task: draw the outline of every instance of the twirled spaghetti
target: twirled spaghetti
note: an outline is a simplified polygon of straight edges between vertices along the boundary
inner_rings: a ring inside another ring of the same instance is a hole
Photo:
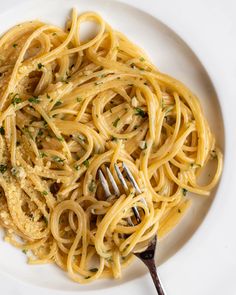
[[[36,21],[23,23],[9,30],[0,40],[0,184],[1,188],[0,203],[0,223],[6,234],[6,240],[27,252],[29,264],[54,262],[66,271],[73,280],[84,283],[106,276],[120,277],[122,268],[132,260],[132,252],[142,250],[156,232],[160,238],[175,226],[188,206],[187,191],[206,196],[219,180],[222,168],[222,154],[215,146],[215,141],[195,95],[180,82],[162,73],[153,66],[144,52],[120,33],[115,31],[96,13],[90,12],[77,16],[77,12],[73,10],[71,20],[67,22],[65,30]],[[128,195],[106,199],[97,179],[97,170],[108,165],[116,178],[113,164],[123,162],[128,166],[143,191],[142,195],[136,195],[132,189]],[[197,177],[210,158],[217,158],[218,165],[211,183],[201,188],[197,183]],[[87,20],[98,24],[98,33],[90,40],[81,42],[80,25]],[[141,215],[142,223],[131,226],[127,221],[128,216],[135,222],[132,209],[133,205],[137,207]],[[143,197],[147,204],[140,201]]]

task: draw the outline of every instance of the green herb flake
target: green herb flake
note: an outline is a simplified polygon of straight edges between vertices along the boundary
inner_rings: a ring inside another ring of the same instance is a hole
[[[1,135],[5,135],[5,130],[3,126],[1,126],[0,129],[0,133]]]
[[[48,192],[47,191],[43,191],[42,193],[44,196],[48,195]]]
[[[13,48],[15,48],[19,45],[15,43],[11,46],[13,46]]]
[[[40,102],[39,98],[35,96],[34,96],[30,98],[29,97],[28,101],[33,104],[39,104]]]
[[[83,163],[83,164],[87,169],[89,166],[89,160],[87,158]]]
[[[81,135],[78,135],[77,137],[80,141],[84,143],[85,141],[85,137]]]
[[[25,254],[27,254],[27,250],[25,249],[24,249],[21,251]]]
[[[112,123],[114,127],[117,127],[118,123],[120,120],[119,116],[113,123]]]
[[[42,64],[42,63],[38,63],[38,69],[43,69],[41,68],[45,66]]]
[[[55,107],[59,106],[63,103],[61,101],[57,101],[55,105]]]
[[[135,115],[140,116],[143,118],[147,117],[147,113],[141,109],[139,108],[135,108]]]
[[[117,141],[117,138],[112,136],[111,139],[111,141]]]
[[[76,100],[77,102],[81,102],[82,100],[82,98],[81,97],[77,97]]]
[[[84,278],[87,279],[91,278],[91,276],[87,276],[87,277]]]
[[[94,192],[96,188],[96,184],[94,180],[92,180],[89,185],[88,188],[90,192]]]
[[[139,61],[140,60],[142,62],[146,61],[145,60],[144,57],[140,57]]]
[[[47,157],[47,154],[43,152],[41,152],[39,153],[41,158]]]
[[[1,164],[0,167],[0,171],[3,175],[7,170],[7,165]]]
[[[53,156],[52,160],[55,162],[62,163],[64,162],[64,159],[63,159],[58,156]]]
[[[62,137],[57,137],[57,139],[58,141],[63,142],[64,140],[64,138]]]
[[[48,225],[48,219],[44,216],[42,217],[46,225]]]
[[[187,196],[186,195],[188,191],[187,189],[183,188],[182,190],[183,196]]]
[[[37,136],[42,136],[43,134],[43,130],[41,129],[39,129]]]
[[[19,94],[15,94],[12,99],[11,103],[15,106],[20,103],[22,102],[22,100],[19,96]]]
[[[54,36],[56,36],[58,34],[55,32],[51,34]]]
[[[93,268],[89,270],[89,271],[94,273],[98,271],[98,268]]]
[[[75,167],[74,167],[76,171],[79,171],[81,167],[79,166],[81,165],[75,165]]]
[[[51,98],[47,92],[47,96],[46,94],[47,99],[50,99]]]

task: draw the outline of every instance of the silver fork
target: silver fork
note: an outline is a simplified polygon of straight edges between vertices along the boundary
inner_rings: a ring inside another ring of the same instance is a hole
[[[155,261],[155,254],[157,239],[156,234],[154,238],[153,238],[145,251],[138,253],[133,254],[140,259],[148,268],[154,284],[159,295],[165,295],[165,293],[160,280],[158,276]],[[141,194],[142,192],[132,174],[123,161],[122,166],[127,178],[135,190],[136,194]],[[99,169],[98,174],[100,182],[104,190],[106,198],[108,198],[112,196],[109,186],[109,184],[101,169]],[[116,182],[109,168],[107,166],[106,169],[107,175],[114,192],[113,194],[118,197],[121,195],[120,191]],[[124,177],[117,164],[115,164],[115,170],[119,180],[126,193],[129,189],[127,183]],[[134,213],[137,223],[141,223],[141,218],[138,210],[135,206],[132,209]],[[133,226],[134,224],[130,218],[128,218],[128,223]],[[143,199],[140,200],[145,204],[147,202]]]

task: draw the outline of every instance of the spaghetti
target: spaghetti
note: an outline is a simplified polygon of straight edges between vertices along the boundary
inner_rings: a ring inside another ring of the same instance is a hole
[[[36,21],[23,23],[12,28],[0,38],[0,184],[0,224],[4,228],[6,240],[26,252],[30,264],[53,262],[66,271],[73,280],[84,284],[99,278],[111,276],[119,279],[123,267],[129,264],[133,257],[132,251],[142,251],[156,232],[160,238],[175,227],[189,205],[189,200],[186,196],[187,191],[206,196],[219,180],[222,169],[222,153],[215,146],[215,141],[196,96],[180,82],[156,69],[142,50],[128,40],[125,36],[111,28],[97,13],[89,12],[78,16],[74,9],[71,19],[67,22],[65,30]],[[113,164],[126,163],[142,189],[142,194],[136,195],[132,189],[129,194],[106,199],[97,178],[97,172],[100,167],[106,175],[105,166],[109,166],[118,183]],[[197,182],[198,176],[211,157],[218,161],[217,169],[211,183],[200,187]],[[81,41],[80,34],[81,25],[88,21],[95,22],[99,29],[91,40]],[[126,219],[130,218],[134,221],[132,206],[138,207],[142,222],[131,227]]]

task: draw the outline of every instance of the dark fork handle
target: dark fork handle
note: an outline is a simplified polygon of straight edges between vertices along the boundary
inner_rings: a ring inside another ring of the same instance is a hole
[[[150,259],[150,260],[143,261],[146,265],[148,268],[154,284],[156,288],[157,292],[158,295],[165,295],[165,293],[162,286],[161,282],[158,276],[154,259]]]
[[[155,251],[156,247],[157,237],[155,236],[146,250],[143,252],[138,253],[134,253],[134,255],[140,259],[148,268],[152,278],[154,284],[156,288],[157,292],[158,295],[166,295],[163,288],[160,280],[157,274],[157,271],[155,263]]]

